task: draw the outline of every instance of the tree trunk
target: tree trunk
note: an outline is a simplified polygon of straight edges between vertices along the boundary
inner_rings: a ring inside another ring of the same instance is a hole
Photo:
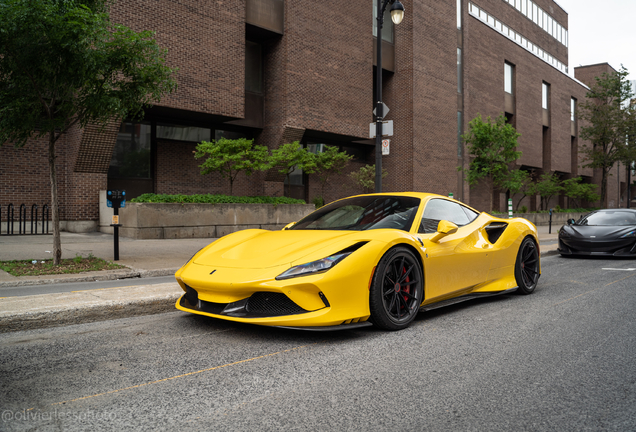
[[[49,131],[49,165],[51,189],[51,207],[53,231],[53,265],[59,265],[61,261],[61,257],[62,253],[61,248],[59,211],[55,159],[56,161],[55,150],[55,131]]]
[[[606,208],[608,207],[607,198],[607,180],[609,168],[603,167],[602,170],[601,191],[601,196],[600,200],[601,208]]]

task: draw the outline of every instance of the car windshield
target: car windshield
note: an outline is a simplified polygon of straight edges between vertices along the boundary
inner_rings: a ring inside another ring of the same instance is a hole
[[[354,197],[338,201],[323,207],[301,220],[289,229],[296,230],[366,230],[388,228],[408,231],[412,225],[415,214],[420,203],[420,199],[411,197],[397,196],[382,196],[372,195],[366,196]]]
[[[596,212],[589,215],[577,223],[578,225],[597,226],[623,226],[636,225],[636,213],[627,211],[609,211],[605,212]]]

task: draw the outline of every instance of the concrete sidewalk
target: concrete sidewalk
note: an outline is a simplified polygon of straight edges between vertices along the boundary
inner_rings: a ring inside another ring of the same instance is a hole
[[[117,288],[82,290],[82,284],[78,284],[78,291],[73,292],[0,298],[0,332],[33,329],[105,320],[174,310],[174,304],[183,291],[176,282],[170,283]],[[55,275],[32,277],[14,277],[0,270],[0,287],[9,287],[68,282],[82,282],[171,275],[200,249],[214,240],[209,238],[183,239],[142,240],[120,238],[120,260],[116,262],[126,267],[121,270],[82,273],[73,275]],[[52,236],[29,236],[0,236],[0,260],[51,259]],[[63,232],[62,237],[63,258],[73,258],[78,255],[86,257],[90,254],[109,261],[113,260],[113,235],[98,233],[79,234]],[[552,227],[552,233],[548,233],[548,226],[538,226],[541,256],[556,254],[558,227]]]

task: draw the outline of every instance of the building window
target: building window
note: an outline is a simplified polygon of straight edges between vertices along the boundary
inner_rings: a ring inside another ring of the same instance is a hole
[[[504,89],[506,93],[513,94],[513,82],[514,66],[508,63],[504,63]]]
[[[151,134],[152,127],[150,123],[141,123],[123,122],[120,127],[110,164],[108,173],[108,177],[113,178],[151,178],[150,164],[151,158]]]
[[[547,110],[548,108],[549,110],[549,84],[548,84],[544,82],[542,84],[542,108]]]
[[[460,29],[461,29],[462,25],[462,19],[461,8],[462,0],[457,0],[457,28]]]
[[[166,139],[178,141],[193,142],[209,141],[211,138],[211,130],[207,128],[192,127],[158,123],[156,129],[157,138],[162,139]]]
[[[215,140],[220,140],[221,138],[232,139],[230,140],[245,138],[249,138],[247,134],[240,132],[231,131],[223,130],[217,130],[219,129],[215,130]]]
[[[263,66],[262,45],[251,41],[246,41],[245,44],[245,90],[252,93],[262,94],[263,70]]]
[[[394,25],[390,15],[390,8],[387,7],[384,14],[384,18],[382,30],[382,40],[392,43],[394,42]],[[377,37],[377,16],[378,0],[374,0],[373,5],[373,36]]]
[[[573,121],[574,122],[576,118],[576,100],[575,98],[571,98],[571,121]]]

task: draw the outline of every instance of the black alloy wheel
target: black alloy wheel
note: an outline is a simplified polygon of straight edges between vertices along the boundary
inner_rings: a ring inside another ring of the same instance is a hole
[[[534,241],[531,237],[526,237],[520,246],[516,261],[515,270],[515,277],[518,287],[517,292],[521,294],[530,294],[535,290],[540,275],[539,270],[539,255],[537,247]]]
[[[370,295],[371,320],[376,326],[388,330],[400,330],[409,326],[416,316],[423,298],[423,277],[421,265],[415,255],[408,249],[404,247],[395,247],[387,252],[379,262],[373,278]]]

